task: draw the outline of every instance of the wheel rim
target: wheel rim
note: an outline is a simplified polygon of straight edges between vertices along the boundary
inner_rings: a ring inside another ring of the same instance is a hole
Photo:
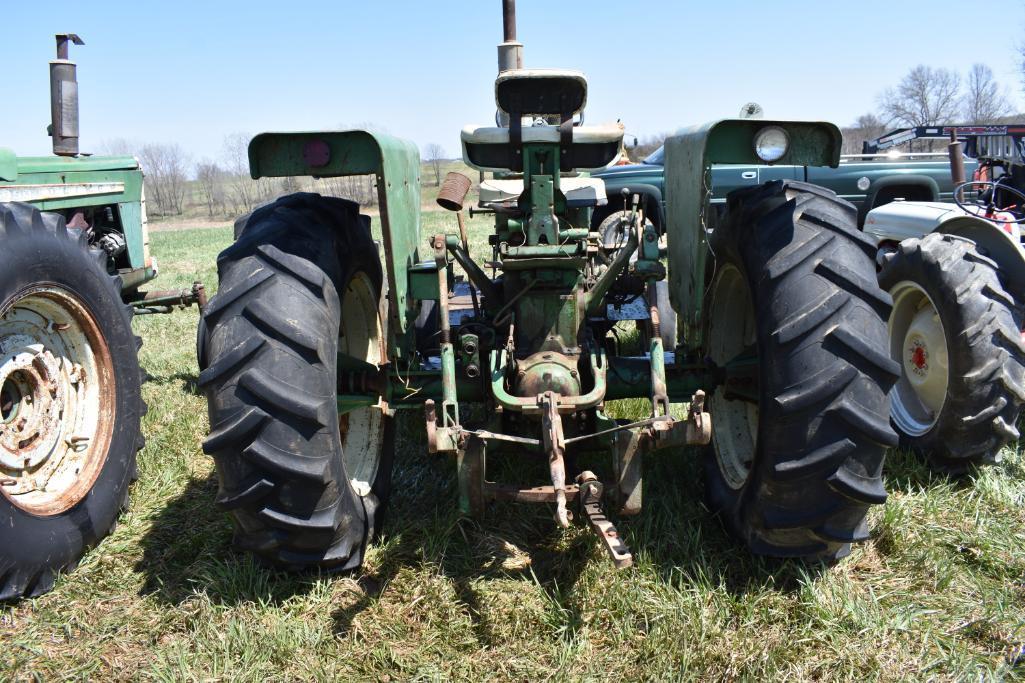
[[[949,380],[949,359],[945,333],[936,307],[929,295],[916,283],[903,280],[890,290],[894,303],[889,322],[890,352],[893,359],[902,364],[902,375],[891,394],[891,416],[900,430],[911,436],[922,436],[934,427],[944,406]]]
[[[342,299],[339,344],[339,353],[375,366],[379,366],[385,357],[383,327],[375,288],[367,273],[359,272],[351,279]],[[355,408],[339,415],[339,423],[343,466],[353,489],[359,496],[367,496],[371,491],[379,467],[383,444],[384,418],[384,403],[379,401],[378,405]]]
[[[721,366],[743,353],[746,349],[755,347],[757,341],[754,310],[749,289],[742,273],[734,265],[726,264],[721,268],[712,285],[709,313],[710,321],[708,340],[708,353],[714,363]],[[713,429],[713,448],[717,464],[725,482],[734,490],[742,488],[750,475],[755,456],[759,413],[758,406],[747,401],[727,400],[721,390],[716,390],[709,400]]]
[[[0,324],[0,491],[12,504],[38,517],[59,514],[77,505],[92,488],[105,464],[115,422],[115,379],[110,355],[93,315],[75,294],[56,286],[37,286],[24,291],[7,302]]]

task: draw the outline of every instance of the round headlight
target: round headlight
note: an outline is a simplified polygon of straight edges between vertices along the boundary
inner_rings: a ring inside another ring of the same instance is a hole
[[[780,160],[787,152],[789,148],[789,137],[785,130],[777,126],[769,126],[757,132],[754,139],[754,150],[759,159],[767,163],[773,163]]]

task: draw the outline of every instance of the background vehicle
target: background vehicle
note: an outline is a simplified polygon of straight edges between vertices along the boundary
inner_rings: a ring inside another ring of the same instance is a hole
[[[734,190],[776,180],[794,180],[813,183],[829,189],[858,208],[859,226],[869,210],[895,200],[918,201],[952,201],[954,187],[950,180],[949,163],[945,154],[939,153],[884,153],[879,150],[872,154],[842,156],[838,167],[811,167],[780,164],[770,165],[759,164],[712,167],[713,205],[725,206],[727,195]],[[647,214],[656,225],[661,225],[664,218],[664,147],[661,147],[638,164],[614,166],[592,174],[605,180],[610,204],[595,214],[595,227],[608,215],[622,208],[622,202],[615,198],[619,190],[625,187],[644,196]],[[966,161],[969,170],[974,170],[974,162]]]
[[[72,570],[84,552],[108,534],[127,499],[128,485],[136,477],[135,456],[144,443],[139,422],[146,409],[141,396],[142,374],[136,353],[142,341],[131,333],[131,319],[134,312],[170,312],[174,306],[205,302],[202,284],[185,291],[144,292],[139,288],[157,275],[157,265],[149,253],[142,172],[132,157],[96,157],[79,154],[76,65],[68,59],[68,42],[83,44],[75,34],[57,35],[57,60],[50,62],[53,157],[20,157],[0,148],[0,252],[5,263],[0,276],[0,549],[0,600],[39,595],[51,588],[58,572]]]
[[[712,219],[702,181],[711,164],[838,165],[841,134],[832,124],[729,119],[686,131],[666,143],[667,252],[661,251],[656,230],[641,220],[640,197],[628,197],[606,231],[623,237],[610,245],[591,230],[592,212],[607,201],[603,182],[577,173],[613,162],[623,139],[621,126],[580,126],[587,84],[580,72],[524,69],[509,0],[495,92],[500,126],[468,126],[461,133],[464,161],[493,176],[480,185],[480,210],[494,219],[489,276],[468,251],[461,213],[469,179],[450,175],[438,202],[455,213],[457,230],[422,240],[419,218],[419,162],[415,144],[368,131],[260,134],[249,147],[253,177],[376,174],[384,258],[370,236],[369,221],[352,202],[308,194],[293,194],[252,212],[234,244],[219,256],[220,289],[206,309],[199,341],[200,382],[208,398],[211,432],[204,446],[220,472],[218,502],[235,520],[235,544],[280,567],[343,570],[359,566],[390,494],[391,417],[398,408],[424,405],[429,451],[456,456],[460,507],[469,515],[484,515],[490,500],[554,504],[557,524],[586,520],[620,568],[633,558],[605,511],[637,515],[642,507],[642,455],[649,450],[684,444],[710,444],[705,453],[710,504],[753,552],[833,559],[867,536],[866,509],[886,499],[880,476],[885,449],[897,440],[887,421],[887,393],[900,368],[887,356],[885,322],[891,304],[874,279],[873,245],[857,229],[855,208],[826,189],[799,182],[771,182],[730,194],[724,219],[705,245],[705,221]],[[672,306],[681,316],[683,334],[673,354],[664,350],[655,291],[666,275]],[[610,332],[619,324],[608,312],[633,300],[642,311],[634,320],[644,355],[626,355]],[[651,417],[622,425],[605,412],[606,400],[647,398]],[[436,350],[418,342],[416,320],[425,302],[433,302],[438,316]],[[467,297],[450,296],[454,263],[463,269],[472,287]],[[670,415],[671,403],[689,403],[681,420]],[[466,404],[483,405],[472,423]],[[715,277],[705,265],[714,251]]]
[[[902,364],[902,376],[892,395],[892,420],[904,444],[926,455],[936,466],[955,472],[998,459],[1003,446],[1020,438],[1017,424],[1025,397],[1025,347],[1021,333],[1025,317],[1025,254],[1022,250],[1020,225],[1025,219],[1025,170],[1020,153],[1025,126],[991,126],[985,127],[924,129],[919,135],[950,136],[952,178],[958,186],[956,204],[898,202],[869,211],[863,229],[879,245],[880,283],[895,299],[889,324],[891,357]],[[960,139],[968,155],[977,158],[976,180],[965,183]]]

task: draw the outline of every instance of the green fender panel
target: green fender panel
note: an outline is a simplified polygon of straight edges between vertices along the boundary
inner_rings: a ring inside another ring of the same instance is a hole
[[[264,133],[254,137],[249,146],[250,171],[254,179],[265,177],[309,176],[317,178],[373,174],[376,178],[387,271],[390,322],[389,355],[391,359],[410,358],[415,347],[413,325],[416,315],[408,291],[407,270],[420,261],[418,254],[420,238],[420,161],[418,148],[412,142],[384,134],[361,130],[326,132]]]
[[[17,159],[13,151],[4,148],[0,148],[0,181],[5,181],[12,182],[17,179],[18,171]]]
[[[665,141],[665,193],[668,245],[670,297],[673,308],[679,313],[684,324],[687,349],[694,350],[701,348],[702,305],[707,254],[706,231],[710,229],[711,165],[716,164],[764,164],[754,152],[754,138],[758,131],[769,126],[779,126],[788,133],[790,141],[788,152],[775,164],[838,167],[842,138],[839,129],[834,124],[819,122],[774,121],[751,119],[727,119],[689,128]]]

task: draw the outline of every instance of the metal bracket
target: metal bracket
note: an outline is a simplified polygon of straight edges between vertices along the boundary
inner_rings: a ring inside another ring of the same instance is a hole
[[[603,493],[603,485],[591,471],[584,471],[576,478],[579,488],[578,501],[582,516],[586,518],[590,526],[602,542],[617,569],[624,569],[633,565],[632,553],[620,536],[615,526],[605,515],[601,508],[601,501]]]

